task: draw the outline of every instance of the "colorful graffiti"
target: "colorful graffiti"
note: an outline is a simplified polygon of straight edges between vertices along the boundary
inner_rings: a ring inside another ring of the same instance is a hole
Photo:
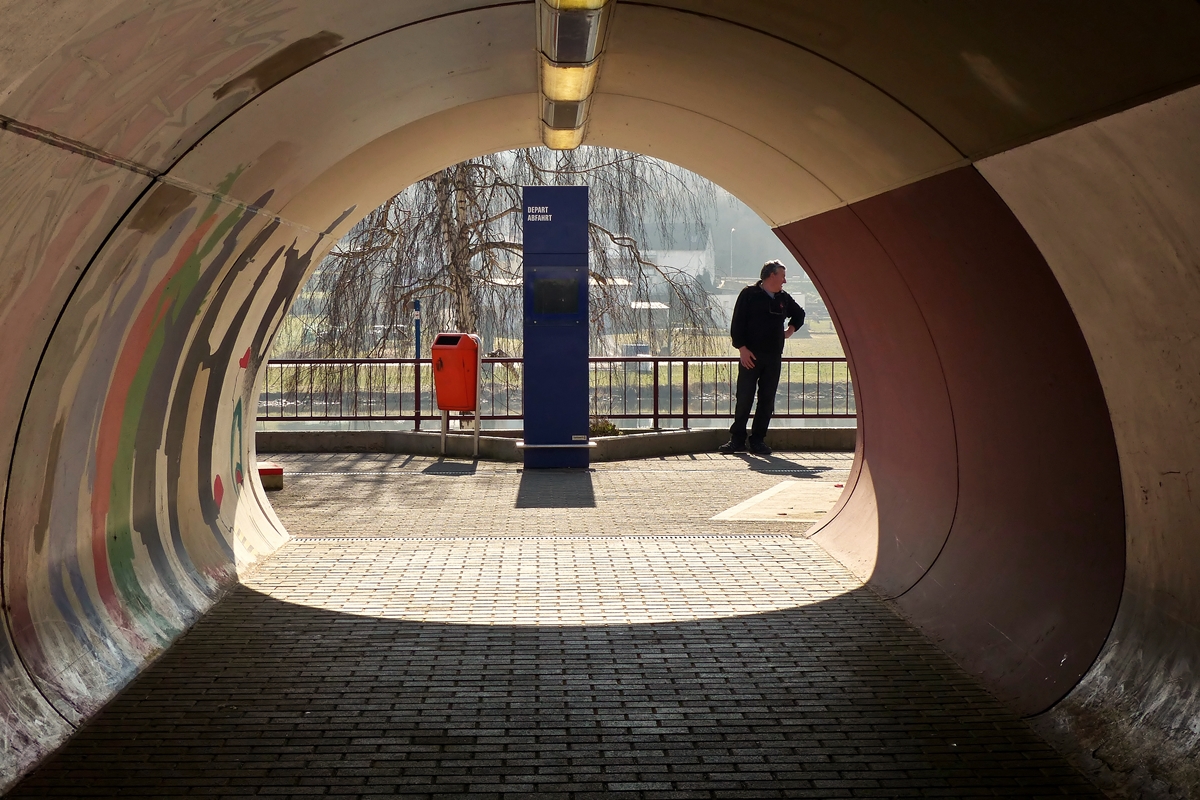
[[[254,210],[270,198],[248,206],[221,199],[242,174],[231,172],[215,194],[180,198],[180,188],[163,183],[147,194],[131,220],[162,219],[148,231],[129,225],[110,241],[72,297],[50,343],[33,388],[14,453],[16,463],[37,466],[14,474],[8,488],[4,563],[12,645],[9,661],[33,678],[33,718],[57,721],[57,733],[29,732],[18,745],[30,753],[33,740],[55,740],[94,711],[198,617],[237,577],[239,564],[264,555],[283,541],[244,466],[254,456],[243,409],[254,401],[258,365],[272,332],[328,235],[296,229]]]
[[[321,232],[262,212],[282,209],[300,186],[288,183],[292,143],[263,140],[261,152],[205,153],[204,141],[250,101],[335,51],[429,10],[409,4],[368,4],[323,15],[290,0],[249,0],[232,4],[212,0],[114,1],[73,5],[75,15],[27,15],[38,31],[0,36],[0,184],[0,375],[0,489],[4,624],[0,634],[0,790],[56,745],[207,609],[247,566],[280,544],[284,536],[253,474],[251,421],[258,371],[273,333],[300,284],[343,216]]]
[[[106,230],[118,221],[115,208],[133,203],[147,178],[6,133],[0,133],[0,183],[6,188],[0,199],[0,325],[0,373],[6,380],[0,392],[0,501],[6,501],[13,445],[26,402],[26,393],[42,356],[42,345],[57,317],[53,310],[64,307],[80,272],[75,267],[102,243]],[[38,691],[20,661],[6,624],[0,630],[0,749],[0,787],[4,786],[26,765],[44,756],[49,748],[72,730]],[[49,440],[57,449],[52,458],[63,452],[61,432]],[[14,567],[4,559],[5,582]]]
[[[0,361],[0,505],[3,509],[3,602],[9,612],[0,636],[0,791],[47,752],[204,610],[236,575],[238,559],[253,560],[281,538],[264,497],[257,496],[244,468],[253,439],[240,430],[231,470],[215,425],[252,401],[256,372],[274,320],[237,309],[285,307],[322,237],[221,199],[241,174],[205,191],[153,180],[249,99],[338,44],[340,36],[294,24],[300,10],[285,0],[252,0],[214,13],[212,0],[125,1],[81,6],[67,37],[59,40],[63,20],[47,14],[45,30],[27,40],[47,42],[45,54],[0,78],[0,185]],[[227,352],[253,352],[233,368]]]

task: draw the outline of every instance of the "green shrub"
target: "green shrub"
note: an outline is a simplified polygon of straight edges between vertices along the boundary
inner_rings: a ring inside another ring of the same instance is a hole
[[[610,420],[598,417],[592,417],[590,421],[589,432],[590,436],[594,437],[607,436],[615,436],[621,433],[617,425]]]

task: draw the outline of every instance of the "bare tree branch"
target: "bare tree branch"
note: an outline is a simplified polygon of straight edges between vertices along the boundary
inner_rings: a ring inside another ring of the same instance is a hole
[[[457,164],[419,181],[371,212],[336,246],[314,274],[292,314],[303,318],[299,354],[329,357],[365,354],[411,354],[413,300],[422,299],[426,330],[455,329],[481,333],[489,350],[503,340],[506,351],[519,352],[521,333],[521,186],[588,184],[590,201],[590,315],[594,349],[603,349],[624,337],[658,346],[673,331],[701,331],[712,325],[709,297],[695,275],[662,265],[649,253],[651,241],[669,249],[677,233],[691,241],[707,241],[706,221],[716,200],[714,186],[694,174],[647,156],[604,148],[584,147],[569,152],[534,148],[489,155]],[[675,351],[687,348],[687,335],[672,340]],[[668,307],[667,313],[653,311],[656,303]]]

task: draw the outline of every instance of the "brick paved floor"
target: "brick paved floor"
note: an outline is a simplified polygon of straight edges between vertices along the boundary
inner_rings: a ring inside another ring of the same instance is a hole
[[[455,535],[579,535],[641,532],[654,534],[764,530],[761,524],[736,529],[731,523],[708,523],[710,517],[788,478],[846,479],[853,457],[849,452],[799,456],[778,455],[767,459],[702,455],[596,465],[591,472],[522,472],[520,465],[462,461],[441,462],[430,458],[370,454],[272,455],[286,469],[285,489],[272,497],[293,536]],[[779,530],[797,531],[786,524]]]
[[[1091,796],[1096,792],[1021,721],[1014,718],[803,534],[797,523],[712,521],[711,516],[788,478],[844,479],[850,460],[843,454],[791,454],[771,460],[702,457],[599,465],[593,472],[524,474],[512,466],[389,456],[286,456],[288,488],[274,497],[279,514],[296,538],[211,612],[43,767],[13,791],[12,797],[180,796],[662,798]]]

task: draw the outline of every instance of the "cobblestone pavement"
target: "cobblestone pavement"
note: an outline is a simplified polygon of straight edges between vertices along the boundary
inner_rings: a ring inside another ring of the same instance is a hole
[[[846,479],[852,462],[851,452],[797,455],[782,454],[767,458],[704,455],[597,464],[591,471],[522,471],[518,464],[440,460],[420,457],[371,454],[275,455],[270,458],[285,466],[285,490],[274,494],[273,501],[294,536],[360,536],[535,535],[654,534],[743,531],[729,523],[707,522],[714,515],[789,478]],[[786,522],[778,530],[800,532]],[[758,531],[767,529],[760,524],[748,529]]]
[[[389,456],[285,456],[288,488],[274,497],[277,510],[296,538],[215,608],[43,767],[13,791],[13,797],[156,796],[670,798],[1099,796],[1061,758],[804,535],[807,526],[789,522],[713,522],[711,516],[789,478],[845,479],[850,457],[843,454],[789,454],[767,461],[723,456],[602,464],[589,473],[523,473],[513,466]]]

